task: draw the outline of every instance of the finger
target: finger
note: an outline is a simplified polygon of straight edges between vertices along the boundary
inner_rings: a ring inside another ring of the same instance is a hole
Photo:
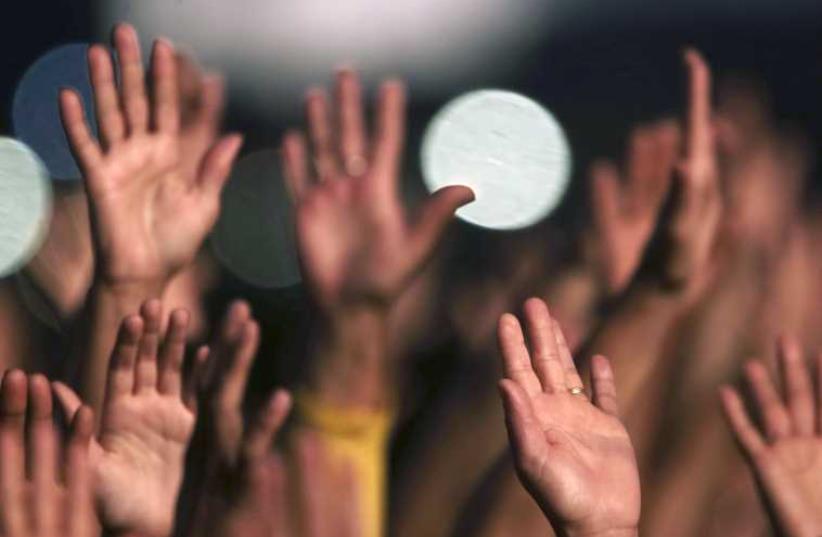
[[[594,221],[600,234],[611,234],[613,227],[618,225],[620,220],[620,186],[619,173],[615,165],[609,161],[602,160],[597,162],[591,167],[590,172],[592,183],[591,199],[594,215]]]
[[[720,387],[720,396],[724,415],[731,430],[740,448],[749,459],[752,459],[765,448],[765,443],[761,435],[751,421],[749,416],[739,395],[735,389],[726,385]]]
[[[791,432],[790,418],[773,384],[767,371],[762,363],[757,361],[752,361],[745,365],[745,374],[747,381],[753,392],[754,398],[762,418],[767,437],[773,441],[789,436]]]
[[[61,407],[64,415],[69,422],[74,419],[77,411],[83,406],[83,402],[73,389],[67,385],[59,381],[55,381],[51,383],[53,393]]]
[[[593,397],[592,402],[605,413],[617,417],[619,416],[619,412],[616,388],[613,371],[610,362],[606,357],[600,355],[596,355],[592,358],[591,367],[591,376]]]
[[[177,62],[173,45],[165,39],[157,39],[154,44],[152,55],[152,68],[154,97],[153,108],[153,119],[155,130],[175,135],[179,130],[180,122],[179,100],[180,94],[178,84]]]
[[[534,371],[519,320],[513,315],[506,313],[500,317],[498,325],[498,341],[503,363],[503,369],[505,377],[514,381],[521,385],[527,394],[532,397],[540,393],[542,389],[539,380]]]
[[[140,312],[144,326],[143,334],[138,346],[137,359],[135,370],[135,383],[133,393],[137,394],[155,389],[157,384],[157,353],[159,345],[162,322],[162,305],[159,299],[152,299],[143,303]]]
[[[244,141],[242,136],[238,134],[232,134],[224,137],[214,144],[204,157],[199,174],[199,183],[206,195],[218,200],[221,192],[230,175],[234,162],[238,155]]]
[[[306,152],[305,140],[301,133],[294,131],[289,131],[285,136],[283,141],[282,160],[282,168],[286,183],[292,202],[302,199],[309,186],[309,175]]]
[[[59,94],[61,119],[71,150],[86,178],[91,175],[87,171],[98,167],[103,158],[102,150],[92,135],[87,122],[81,99],[74,89],[62,89]]]
[[[535,470],[538,466],[541,455],[544,451],[546,444],[542,428],[534,414],[529,397],[520,384],[508,379],[502,379],[498,384],[503,403],[506,427],[513,455],[518,467],[528,472]]]
[[[259,413],[255,421],[250,428],[245,441],[245,454],[249,461],[261,461],[270,450],[276,435],[284,423],[292,404],[290,395],[284,390],[277,390],[270,398],[263,409]]]
[[[90,535],[92,530],[89,526],[93,518],[92,483],[89,460],[90,442],[94,426],[94,418],[93,411],[88,406],[81,406],[71,423],[70,436],[67,444],[65,460],[66,489],[67,493],[66,502],[67,524],[70,535]]]
[[[403,83],[398,80],[390,80],[383,83],[380,89],[375,131],[376,135],[374,142],[372,162],[372,167],[380,177],[384,177],[392,182],[386,187],[394,187],[397,180],[400,167],[405,133],[405,121],[406,91]]]
[[[306,112],[309,134],[313,148],[314,162],[319,181],[323,181],[337,176],[339,171],[335,155],[334,142],[329,110],[328,99],[324,91],[320,89],[310,89],[306,97]]]
[[[561,364],[563,368],[566,384],[566,388],[570,389],[575,388],[583,388],[584,386],[575,364],[574,360],[560,325],[556,320],[552,318],[552,328],[555,338]]]
[[[145,87],[144,70],[141,53],[139,39],[135,30],[131,25],[123,23],[115,27],[113,39],[117,53],[120,66],[122,103],[128,125],[129,133],[133,134],[145,132],[148,126],[149,110]]]
[[[664,120],[655,127],[656,145],[656,152],[653,169],[647,187],[647,195],[656,205],[658,210],[670,189],[674,170],[680,147],[680,132],[678,124],[675,120]]]
[[[29,377],[28,392],[30,414],[29,429],[29,439],[30,453],[27,459],[32,480],[34,495],[37,499],[33,504],[35,521],[42,535],[53,535],[57,525],[56,500],[56,484],[57,454],[56,438],[52,417],[52,398],[48,380],[43,375],[33,375]]]
[[[431,195],[422,208],[418,216],[416,225],[412,233],[410,247],[411,258],[415,260],[416,266],[422,266],[426,260],[430,258],[441,239],[448,225],[453,219],[454,213],[458,208],[474,201],[475,197],[472,190],[464,186],[448,186],[440,189]]]
[[[361,84],[359,78],[352,69],[344,69],[338,72],[336,85],[338,110],[340,125],[340,156],[347,175],[354,177],[362,175],[367,171],[367,159],[366,139]]]
[[[815,420],[814,397],[809,371],[805,363],[802,351],[796,341],[786,337],[779,339],[777,351],[779,361],[781,377],[785,388],[788,410],[792,421],[794,433],[807,436],[813,435],[815,427]]]
[[[27,402],[27,379],[25,374],[18,370],[10,370],[4,374],[0,391],[0,500],[3,528],[8,535],[23,535],[26,516],[23,500],[25,481],[24,431]]]
[[[553,324],[547,306],[541,299],[531,298],[526,301],[524,306],[528,339],[531,349],[531,358],[535,372],[540,381],[543,391],[550,393],[563,393],[567,391],[564,369],[561,363],[555,337],[553,333]]]
[[[186,407],[192,412],[196,412],[200,392],[204,390],[204,385],[205,371],[207,367],[207,363],[211,352],[209,346],[202,346],[197,349],[194,357],[194,361],[188,374],[184,380],[183,395],[183,400]]]
[[[817,430],[818,434],[822,434],[822,351],[819,351],[816,356],[817,392]]]
[[[123,320],[120,326],[109,366],[106,394],[106,399],[132,393],[135,382],[135,365],[137,361],[138,350],[143,334],[145,326],[143,318],[138,315],[131,315]]]
[[[648,201],[645,195],[647,193],[649,184],[653,182],[654,163],[656,156],[653,132],[650,127],[638,127],[632,133],[629,147],[628,164],[628,182],[627,186],[629,193],[627,199],[630,204],[641,206]]]
[[[160,393],[179,396],[182,390],[182,370],[184,362],[187,335],[190,317],[189,312],[184,309],[178,309],[171,313],[169,327],[160,356],[160,375],[158,388]]]
[[[218,131],[222,117],[225,101],[225,83],[222,77],[216,74],[209,74],[204,77],[201,92],[200,105],[192,121],[192,127],[199,129],[207,135],[212,134],[205,139],[211,139],[214,133]]]
[[[689,82],[689,103],[686,127],[686,159],[690,173],[686,174],[687,178],[700,183],[692,186],[703,188],[707,187],[700,182],[708,179],[709,175],[703,172],[712,164],[714,148],[711,111],[711,77],[709,68],[700,54],[695,49],[687,49],[684,54],[684,60],[687,66]]]
[[[259,345],[259,325],[254,321],[249,319],[242,328],[239,340],[230,353],[228,367],[219,396],[220,409],[240,412],[251,367]]]
[[[125,122],[120,105],[120,100],[117,90],[113,64],[110,53],[103,45],[92,45],[88,51],[88,58],[90,77],[94,95],[96,114],[100,138],[107,147],[114,145],[123,139],[125,135]]]

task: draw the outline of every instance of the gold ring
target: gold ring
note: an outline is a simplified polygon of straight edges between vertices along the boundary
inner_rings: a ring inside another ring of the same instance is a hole
[[[585,395],[584,392],[584,388],[582,387],[574,387],[569,389],[570,394],[573,395]]]

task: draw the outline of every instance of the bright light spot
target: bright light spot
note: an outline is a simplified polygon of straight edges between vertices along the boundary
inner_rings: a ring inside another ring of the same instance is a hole
[[[431,121],[424,136],[421,155],[424,180],[429,190],[434,191],[445,186],[458,184],[472,187],[476,196],[476,201],[458,210],[457,216],[465,221],[487,228],[509,230],[527,227],[543,219],[558,206],[569,184],[571,169],[570,149],[562,128],[552,114],[531,99],[509,91],[481,90],[465,94],[449,102]]]
[[[270,149],[246,155],[237,162],[222,197],[222,209],[220,218],[211,236],[211,242],[216,256],[234,275],[250,284],[266,288],[278,288],[290,286],[300,282],[300,275],[294,238],[290,201],[279,169],[280,164],[278,154]]]
[[[439,98],[468,83],[483,84],[500,71],[505,72],[544,34],[545,15],[554,2],[543,0],[394,0],[298,0],[245,0],[238,2],[218,0],[100,0],[99,35],[107,36],[113,23],[123,20],[133,23],[141,31],[144,46],[148,47],[153,37],[163,35],[193,50],[203,64],[224,72],[231,86],[231,96],[244,106],[258,109],[262,114],[290,113],[307,85],[327,80],[333,68],[343,63],[350,63],[362,70],[368,84],[385,75],[400,75],[407,79],[415,95],[434,95]]]
[[[24,144],[9,138],[0,138],[0,276],[5,276],[17,270],[34,255],[44,239],[50,218],[52,203],[52,189],[45,168],[37,156]]]
[[[87,60],[88,44],[76,43],[58,47],[45,54],[29,67],[17,87],[13,100],[12,117],[15,136],[33,149],[43,161],[52,179],[75,180],[82,176],[71,154],[60,119],[58,103],[59,90],[63,87],[75,88],[82,96],[87,116],[96,134],[96,127]]]

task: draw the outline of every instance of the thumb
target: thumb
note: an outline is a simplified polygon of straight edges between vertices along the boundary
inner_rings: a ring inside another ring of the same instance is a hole
[[[199,181],[202,187],[207,191],[213,194],[219,195],[231,172],[235,160],[243,143],[243,136],[236,134],[232,134],[224,137],[211,147],[211,148],[204,157],[201,164]]]
[[[412,232],[411,245],[411,252],[414,259],[418,264],[428,258],[433,252],[442,235],[457,209],[475,200],[474,192],[467,186],[455,185],[442,188],[432,194],[421,209],[416,226]]]
[[[69,422],[74,420],[76,414],[83,404],[79,396],[67,385],[58,381],[52,382],[52,389],[62,408]]]

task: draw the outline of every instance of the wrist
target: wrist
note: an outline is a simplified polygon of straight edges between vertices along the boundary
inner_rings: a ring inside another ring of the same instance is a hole
[[[324,315],[319,319],[315,328],[317,333],[313,361],[308,380],[309,388],[320,398],[344,407],[383,408],[388,405],[390,377],[386,354],[388,316],[382,309],[359,307],[336,311],[333,315]]]
[[[561,532],[562,537],[637,537],[639,533],[638,528],[634,526],[635,527],[616,528],[612,528],[597,530],[573,529],[567,529]]]

